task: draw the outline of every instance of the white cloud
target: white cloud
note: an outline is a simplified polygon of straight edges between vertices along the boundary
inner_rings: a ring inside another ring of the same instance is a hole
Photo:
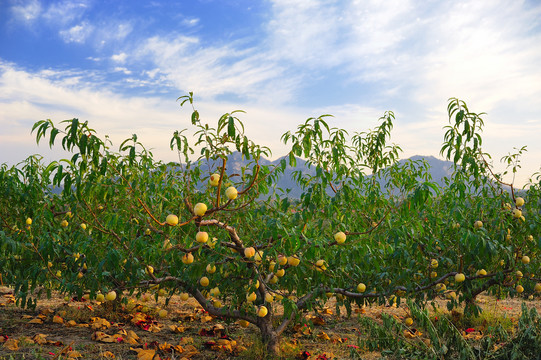
[[[199,23],[200,19],[198,18],[187,18],[182,21],[182,24],[186,26],[191,27],[195,26]]]
[[[84,43],[94,31],[94,26],[93,26],[86,22],[84,22],[79,25],[74,26],[66,30],[60,30],[59,34],[65,42],[70,43],[72,42],[77,43]]]
[[[395,60],[393,56],[388,56],[389,52],[395,51],[410,31],[411,26],[407,21],[411,16],[411,6],[409,1],[398,0],[382,2],[364,1],[345,2],[330,0],[316,2],[299,0],[293,2],[288,0],[273,0],[273,17],[266,27],[272,52],[278,57],[312,69],[333,67],[346,65],[350,70],[361,71],[368,78],[378,74],[377,70],[368,74],[370,70],[391,63]],[[352,74],[358,78],[360,74]]]
[[[80,19],[88,8],[87,1],[70,1],[66,0],[51,4],[43,14],[43,18],[49,22],[55,23],[57,25],[66,25],[70,24],[76,20]]]
[[[52,71],[31,74],[10,64],[0,63],[0,100],[3,104],[0,120],[0,127],[7,130],[0,135],[0,163],[14,164],[33,153],[43,153],[49,161],[66,155],[56,150],[50,153],[44,144],[37,147],[34,139],[30,132],[31,126],[38,120],[50,118],[56,123],[62,120],[76,117],[83,121],[89,120],[89,125],[102,135],[109,134],[115,147],[122,141],[136,132],[146,148],[152,149],[156,157],[168,161],[174,161],[178,159],[177,155],[169,149],[169,141],[174,130],[191,127],[190,122],[191,109],[187,108],[179,108],[178,103],[168,97],[164,99],[160,98],[126,97],[104,88],[98,89],[84,82],[70,83],[69,79],[51,80],[59,74]],[[294,122],[303,120],[302,115],[294,109],[279,109],[268,107],[248,106],[244,108],[249,114],[239,114],[245,124],[248,136],[263,145],[269,146],[280,154],[285,153],[279,139],[283,128],[287,128]],[[197,101],[196,105],[204,120],[214,124],[223,113],[237,109],[238,105],[222,102]]]
[[[28,24],[31,23],[39,17],[42,11],[41,3],[37,0],[30,0],[28,1],[20,1],[16,2],[16,5],[11,6],[11,11],[15,19],[23,22]]]
[[[180,90],[185,91],[195,90],[201,96],[208,98],[223,94],[235,94],[252,99],[261,99],[273,92],[276,98],[289,95],[294,79],[284,79],[281,67],[267,58],[266,54],[259,53],[254,49],[243,50],[236,48],[234,44],[215,47],[211,46],[203,47],[197,37],[177,36],[160,37],[156,36],[149,39],[137,50],[136,57],[149,61],[160,69],[161,73]]]
[[[111,58],[112,60],[116,62],[123,63],[126,61],[127,55],[127,54],[123,52],[121,53],[112,55]]]
[[[95,44],[99,47],[108,44],[117,44],[124,45],[123,42],[133,31],[133,26],[131,22],[127,21],[115,20],[109,19],[104,23],[100,23],[97,27],[94,35],[95,37]]]
[[[155,69],[143,71],[143,75],[145,75],[149,77],[150,79],[154,79],[156,76],[160,71],[160,69],[159,68],[155,68]]]
[[[128,69],[124,67],[115,67],[114,70],[116,72],[121,72],[127,75],[131,74],[133,72]]]

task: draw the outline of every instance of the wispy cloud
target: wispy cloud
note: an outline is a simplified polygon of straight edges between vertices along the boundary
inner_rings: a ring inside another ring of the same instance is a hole
[[[90,36],[94,32],[94,27],[86,22],[74,26],[66,30],[61,30],[59,33],[63,40],[68,43],[72,42],[77,43],[84,43]]]
[[[49,6],[43,14],[43,18],[47,21],[56,23],[58,25],[65,25],[70,24],[79,19],[83,16],[88,7],[87,1],[62,1],[50,4]]]
[[[125,96],[105,88],[99,89],[79,78],[76,73],[71,74],[79,81],[69,81],[73,77],[59,79],[60,74],[54,71],[43,71],[39,73],[30,73],[7,63],[0,63],[0,100],[3,104],[0,120],[0,125],[5,131],[0,134],[0,153],[18,153],[18,159],[9,158],[7,162],[13,164],[34,153],[43,153],[50,161],[66,155],[57,149],[53,152],[48,151],[45,145],[36,146],[30,132],[31,127],[34,122],[48,117],[57,123],[62,120],[76,117],[83,121],[88,121],[101,135],[108,134],[114,145],[118,146],[121,141],[135,133],[140,134],[140,139],[147,148],[151,149],[157,158],[169,161],[179,160],[177,155],[169,149],[168,144],[174,130],[190,128],[190,109],[180,109],[174,98],[166,99],[154,97]],[[243,108],[249,113],[242,116],[248,135],[263,145],[269,146],[280,155],[280,137],[282,130],[302,118],[302,114],[295,109],[266,107],[249,105]],[[198,100],[196,106],[200,110],[203,121],[214,124],[224,112],[237,109],[239,105],[223,102]]]
[[[183,20],[182,19],[182,24],[186,26],[191,27],[195,26],[199,23],[200,19],[198,18],[187,18]]]
[[[281,91],[287,92],[287,88],[292,83],[282,78],[283,68],[268,59],[264,54],[259,53],[254,49],[235,48],[235,44],[219,46],[203,46],[198,38],[179,35],[173,35],[164,37],[155,36],[145,41],[141,47],[136,50],[136,59],[145,59],[151,63],[153,67],[158,67],[170,82],[183,91],[196,89],[200,96],[210,98],[220,95],[233,93],[250,99],[259,98],[256,89],[263,95],[271,91],[270,86],[277,85],[276,81],[282,81]]]
[[[39,17],[42,11],[42,6],[38,0],[31,0],[27,1],[18,1],[13,4],[11,8],[11,12],[14,16],[14,20],[19,21],[25,24],[30,24]]]
[[[114,70],[116,72],[121,72],[127,75],[131,74],[132,72],[132,71],[124,67],[115,67]]]

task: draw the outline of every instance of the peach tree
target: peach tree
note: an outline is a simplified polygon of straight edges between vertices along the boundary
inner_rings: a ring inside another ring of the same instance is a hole
[[[466,301],[468,310],[476,311],[475,296],[484,290],[512,296],[541,292],[538,260],[541,233],[539,215],[541,190],[539,179],[517,196],[513,184],[506,184],[500,174],[493,173],[490,156],[481,151],[482,114],[471,113],[464,102],[451,98],[442,155],[453,161],[452,172],[442,187],[431,179],[427,162],[419,161],[398,162],[400,147],[389,142],[395,114],[386,111],[375,129],[350,135],[343,129],[329,127],[328,115],[309,119],[281,138],[292,150],[275,166],[261,160],[271,152],[247,138],[238,110],[222,115],[214,127],[202,121],[190,94],[179,98],[181,105],[191,105],[193,133],[175,130],[169,146],[180,157],[177,163],[165,163],[155,159],[134,134],[115,149],[107,137],[99,137],[96,131],[77,119],[66,120],[58,126],[49,120],[38,121],[32,129],[38,142],[44,140],[73,154],[71,158],[45,164],[39,156],[31,157],[17,167],[0,167],[0,254],[2,283],[14,286],[20,306],[35,306],[39,293],[55,290],[78,297],[106,297],[117,302],[126,300],[126,296],[154,292],[154,296],[180,294],[183,299],[191,296],[211,315],[258,327],[269,352],[278,354],[280,337],[291,323],[303,321],[303,313],[325,306],[329,297],[335,296],[337,310],[374,302],[395,304],[408,297],[423,305],[439,296],[449,298],[449,308]],[[292,198],[276,183],[300,158],[306,160],[306,169],[294,171],[292,177],[303,192],[299,199]],[[522,149],[503,158],[512,173],[517,172]],[[240,164],[231,162],[239,153],[245,161]]]

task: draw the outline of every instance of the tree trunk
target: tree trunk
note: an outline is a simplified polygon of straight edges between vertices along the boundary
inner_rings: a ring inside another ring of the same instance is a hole
[[[260,318],[258,325],[261,332],[262,339],[263,343],[266,347],[267,354],[277,357],[280,353],[280,337],[272,327],[272,324],[270,316],[264,318]]]

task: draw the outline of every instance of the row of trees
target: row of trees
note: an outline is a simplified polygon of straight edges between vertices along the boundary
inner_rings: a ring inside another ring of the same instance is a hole
[[[20,306],[35,306],[39,292],[56,290],[76,296],[118,293],[115,301],[126,301],[126,296],[151,291],[169,296],[176,293],[195,298],[210,314],[257,326],[269,352],[278,354],[280,336],[290,323],[300,321],[302,313],[323,306],[331,295],[350,312],[354,304],[399,302],[410,297],[422,305],[438,296],[447,297],[451,308],[466,301],[468,311],[478,311],[472,298],[486,290],[512,296],[541,292],[539,256],[541,244],[540,200],[541,188],[539,178],[519,194],[492,171],[490,155],[482,152],[482,114],[471,113],[464,102],[452,98],[448,103],[449,124],[445,129],[442,155],[455,163],[452,174],[441,187],[431,180],[427,163],[420,161],[397,162],[401,147],[388,143],[395,115],[386,111],[376,129],[351,135],[342,129],[329,127],[327,115],[309,119],[281,138],[292,150],[277,166],[262,165],[260,160],[271,152],[247,138],[237,110],[223,115],[214,127],[203,122],[194,107],[192,93],[177,100],[192,107],[193,132],[175,131],[169,146],[179,154],[179,163],[162,163],[133,136],[122,143],[117,152],[111,143],[78,119],[66,120],[58,126],[49,120],[38,121],[32,128],[38,142],[45,140],[74,154],[70,159],[44,164],[39,154],[14,167],[0,166],[0,273],[4,284],[14,286]],[[296,172],[293,177],[302,189],[301,199],[292,199],[275,184],[288,165],[293,165],[300,156],[315,172]],[[237,151],[249,162],[235,174],[228,167],[228,157]],[[503,159],[512,173],[517,171],[522,150]]]

